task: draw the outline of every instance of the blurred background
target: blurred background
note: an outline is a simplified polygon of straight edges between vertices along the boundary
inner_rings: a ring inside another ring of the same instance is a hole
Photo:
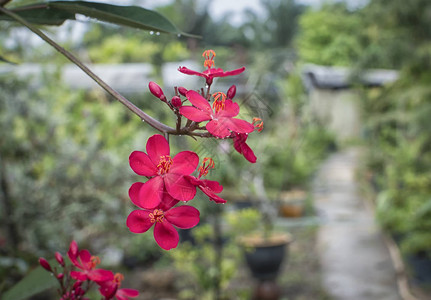
[[[171,139],[172,153],[192,148],[200,157],[213,156],[217,165],[208,178],[220,181],[224,187],[223,196],[229,202],[221,208],[203,196],[193,201],[203,214],[201,224],[191,231],[182,231],[180,247],[167,253],[159,249],[151,233],[138,235],[130,233],[125,225],[126,216],[134,208],[126,193],[133,182],[140,180],[128,166],[128,155],[135,150],[145,150],[146,140],[156,132],[107,95],[75,67],[29,31],[12,23],[0,22],[0,250],[0,295],[37,265],[38,256],[51,257],[56,250],[65,253],[71,240],[76,239],[79,245],[99,254],[104,264],[122,270],[130,279],[129,286],[140,290],[142,299],[221,299],[250,299],[253,284],[236,238],[264,227],[269,212],[270,227],[291,233],[295,240],[289,248],[289,257],[279,279],[284,299],[332,299],[323,282],[316,240],[323,217],[316,208],[313,190],[317,172],[328,157],[346,149],[359,149],[360,157],[355,173],[362,197],[371,204],[378,224],[396,243],[408,267],[408,276],[422,288],[430,285],[431,277],[413,270],[416,258],[424,270],[431,272],[431,39],[431,3],[427,0],[394,1],[384,0],[316,1],[308,0],[252,0],[244,1],[206,0],[106,1],[113,4],[137,5],[158,11],[183,31],[202,38],[193,38],[119,27],[81,17],[58,28],[44,27],[44,31],[90,66],[95,72],[145,112],[171,126],[176,123],[171,111],[148,92],[148,81],[156,81],[170,98],[174,95],[174,85],[196,90],[204,85],[203,80],[178,73],[179,65],[203,71],[202,52],[207,49],[216,50],[215,66],[228,70],[246,65],[246,71],[239,76],[215,80],[213,91],[225,92],[234,83],[237,87],[236,101],[242,105],[242,116],[250,121],[255,116],[264,120],[264,131],[250,135],[247,141],[259,159],[253,166],[232,149],[231,143],[223,140],[199,141],[184,137]],[[34,1],[13,0],[10,7]]]

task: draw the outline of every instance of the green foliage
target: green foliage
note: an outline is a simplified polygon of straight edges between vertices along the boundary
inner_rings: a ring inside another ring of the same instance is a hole
[[[52,288],[58,284],[57,280],[48,272],[40,266],[33,270],[23,279],[11,289],[4,293],[1,299],[4,300],[23,300],[28,299],[32,296],[44,291]]]
[[[135,28],[177,34],[185,34],[180,31],[167,19],[158,13],[138,6],[121,6],[102,3],[79,1],[49,1],[51,2],[37,3],[22,7],[16,7],[13,11],[30,22],[39,24],[52,25],[60,25],[67,20],[75,20],[75,14],[80,14],[103,21],[123,26],[127,26]],[[0,19],[12,21],[11,17],[4,15],[0,15]]]
[[[378,220],[390,232],[400,238],[401,248],[405,254],[426,254],[431,258],[431,229],[429,203],[431,196],[431,141],[429,133],[430,127],[429,116],[431,112],[431,76],[430,67],[431,49],[429,41],[431,21],[424,16],[424,12],[431,9],[430,3],[419,0],[414,0],[407,7],[396,1],[389,5],[384,1],[374,1],[370,5],[380,17],[375,20],[376,26],[390,32],[391,36],[403,40],[405,50],[410,48],[408,55],[400,56],[398,64],[402,69],[399,80],[393,84],[379,90],[372,90],[364,95],[363,107],[366,118],[366,142],[370,148],[367,161],[369,168],[374,173],[375,184],[379,192],[377,203]],[[395,57],[397,53],[390,41],[387,46],[387,52]],[[422,28],[418,33],[418,28]]]
[[[325,5],[321,10],[314,10],[310,9],[300,17],[299,21],[300,27],[300,32],[296,42],[300,59],[305,62],[323,65],[338,65],[345,66],[349,65],[360,57],[362,53],[363,47],[360,42],[360,38],[363,27],[360,15],[349,12],[346,8],[344,4],[334,4],[330,5]]]
[[[195,239],[195,243],[183,242],[173,251],[169,252],[174,261],[175,268],[182,274],[184,279],[179,283],[181,291],[178,295],[180,299],[195,299],[196,295],[201,299],[213,299],[213,295],[215,287],[215,277],[220,277],[220,287],[222,294],[221,299],[231,299],[227,295],[227,288],[230,282],[236,274],[238,269],[238,264],[240,260],[238,248],[231,240],[224,244],[220,270],[216,267],[217,253],[215,248],[213,239],[214,235],[214,228],[209,224],[203,224],[194,228],[192,232]]]
[[[2,178],[8,188],[8,195],[2,198],[2,207],[7,200],[14,209],[8,219],[19,228],[17,239],[20,246],[27,251],[33,251],[40,254],[42,250],[57,250],[68,244],[73,236],[77,240],[98,236],[109,227],[111,234],[124,232],[124,217],[127,213],[128,200],[125,195],[132,178],[124,159],[128,157],[133,145],[141,145],[147,133],[140,128],[139,120],[130,120],[126,110],[119,104],[110,102],[104,98],[95,98],[83,93],[73,93],[61,84],[58,79],[50,75],[46,75],[46,85],[37,92],[31,90],[26,84],[8,76],[1,80],[0,122],[2,127],[10,129],[1,131],[0,155],[5,176]],[[113,238],[113,235],[107,234],[103,239],[102,244]],[[2,226],[6,231],[10,229],[6,223],[2,222]]]

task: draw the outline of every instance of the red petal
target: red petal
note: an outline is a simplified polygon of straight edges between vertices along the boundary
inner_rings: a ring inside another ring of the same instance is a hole
[[[203,186],[199,186],[199,187],[203,193],[209,197],[210,199],[211,200],[217,203],[225,203],[228,202],[224,199],[215,194],[214,191],[207,187]]]
[[[143,210],[135,210],[131,212],[127,218],[126,224],[130,231],[136,233],[142,233],[148,231],[148,229],[152,227],[153,223],[151,223],[151,220],[149,216],[150,212],[151,211]]]
[[[221,119],[220,117],[219,121],[223,120],[228,128],[234,132],[241,133],[249,133],[254,131],[254,126],[250,123],[244,120],[232,118],[225,118]]]
[[[162,156],[171,154],[170,153],[170,149],[169,144],[165,138],[161,135],[157,134],[150,137],[147,142],[146,149],[149,157],[156,167],[159,163],[161,155]]]
[[[165,221],[161,223],[156,223],[154,230],[154,237],[158,245],[162,248],[166,250],[169,250],[177,247],[179,241],[179,237],[178,233],[174,227],[173,226],[173,225],[166,221]]]
[[[175,226],[184,229],[192,228],[198,224],[200,220],[199,216],[201,212],[194,207],[185,205],[173,208],[165,213],[165,217],[167,221],[168,221]]]
[[[157,207],[162,199],[163,195],[164,187],[163,179],[159,176],[151,178],[148,182],[144,183],[139,192],[139,198],[135,204],[141,208],[150,209]]]
[[[70,274],[73,279],[81,281],[85,281],[87,280],[87,276],[84,272],[74,271],[70,271]]]
[[[211,119],[211,115],[207,112],[204,112],[203,110],[190,106],[181,106],[179,110],[180,114],[187,118],[188,119],[196,122],[200,122],[204,121],[209,120]]]
[[[179,201],[175,199],[166,192],[168,191],[164,191],[162,200],[157,208],[164,210],[162,211],[167,211],[178,203]]]
[[[245,67],[241,67],[241,68],[229,71],[223,72],[223,74],[219,77],[233,76],[237,75],[241,73],[245,70]]]
[[[180,71],[182,73],[189,75],[196,75],[200,76],[205,77],[205,75],[203,73],[189,69],[186,67],[181,67],[177,70]]]
[[[153,176],[157,174],[157,170],[156,166],[151,160],[146,153],[139,151],[134,151],[130,154],[129,158],[129,162],[130,166],[135,173],[142,176]]]
[[[129,188],[129,192],[128,193],[131,200],[134,204],[140,207],[139,200],[139,194],[141,187],[145,184],[141,182],[136,182],[132,184],[133,185]]]
[[[232,101],[228,99],[226,100],[225,101],[225,108],[217,113],[217,117],[234,117],[238,115],[240,110],[239,105],[235,102]]]
[[[74,239],[70,244],[70,245],[67,255],[68,253],[69,258],[76,258],[78,251],[78,246],[76,241]]]
[[[206,124],[206,129],[213,135],[220,138],[224,138],[229,136],[230,135],[230,131],[228,130],[227,126],[224,121],[220,122],[219,120],[212,120]]]
[[[113,280],[114,279],[114,275],[112,271],[101,269],[94,269],[96,270],[91,270],[87,275],[90,280],[98,282],[109,281]]]
[[[139,296],[139,292],[137,290],[124,288],[122,289],[117,290],[116,295],[115,295],[118,300],[128,300],[129,297],[134,298],[138,296]]]
[[[210,115],[212,115],[213,112],[211,106],[208,101],[197,92],[192,90],[189,90],[186,94],[187,99],[196,107],[200,109],[206,113]]]
[[[193,199],[196,193],[196,187],[183,177],[185,176],[183,175],[171,173],[169,173],[164,176],[164,180],[166,189],[171,196],[175,199],[182,201],[188,201]]]
[[[173,162],[170,168],[169,173],[174,173],[184,175],[189,175],[196,170],[197,167],[199,163],[199,159],[198,155],[194,152],[190,151],[183,151],[179,153],[173,158]]]
[[[210,78],[223,76],[224,72],[222,68],[211,68],[209,69],[208,69],[201,73],[205,76],[204,77]]]
[[[249,162],[254,163],[258,160],[257,159],[252,149],[246,144],[247,136],[246,134],[236,134],[234,138],[234,148],[248,160]]]
[[[84,249],[79,251],[77,259],[78,263],[79,264],[74,264],[79,268],[84,269],[88,269],[88,264],[91,260],[92,255],[91,254],[88,250]]]
[[[218,181],[206,180],[202,180],[203,184],[210,189],[215,193],[221,193],[223,191],[223,187]]]

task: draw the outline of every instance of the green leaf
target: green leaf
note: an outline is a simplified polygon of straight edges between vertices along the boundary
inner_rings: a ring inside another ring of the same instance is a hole
[[[120,6],[108,4],[82,1],[53,1],[48,3],[49,7],[61,9],[69,12],[82,14],[86,16],[107,22],[146,30],[150,30],[178,34],[182,33],[167,19],[158,13],[138,6]]]
[[[157,12],[137,6],[121,6],[102,3],[83,1],[50,1],[43,3],[37,3],[13,9],[12,11],[27,20],[35,24],[56,25],[61,25],[66,19],[75,20],[75,15],[80,14],[106,22],[112,23],[117,25],[159,32],[192,36],[181,31],[172,23],[166,18]],[[11,18],[4,15],[0,15],[0,20],[11,20]]]
[[[74,20],[75,18],[75,14],[71,12],[53,8],[51,9],[47,7],[46,3],[39,3],[20,7],[10,10],[14,13],[23,18],[27,21],[34,24],[43,25],[55,25],[57,26],[63,24],[67,19]],[[1,14],[0,15],[0,20],[14,21],[11,17]]]
[[[39,266],[33,270],[19,282],[15,285],[2,296],[1,300],[18,300],[27,299],[32,296],[49,289],[55,287],[58,283],[56,279],[46,270]]]
[[[10,64],[15,65],[17,64],[8,60],[4,57],[0,55],[0,62],[4,62]]]

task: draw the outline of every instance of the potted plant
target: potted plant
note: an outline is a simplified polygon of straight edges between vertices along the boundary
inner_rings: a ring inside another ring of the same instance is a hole
[[[285,261],[288,248],[287,248],[292,240],[291,236],[285,232],[279,232],[273,231],[273,221],[277,215],[277,211],[273,204],[267,196],[263,184],[263,178],[260,176],[255,176],[253,180],[254,189],[259,199],[260,208],[259,209],[259,216],[261,220],[262,228],[250,234],[241,236],[238,240],[243,250],[246,263],[257,282],[254,292],[254,299],[278,299],[280,295],[280,291],[276,280],[283,262]],[[243,222],[243,218],[240,218],[241,222]],[[256,223],[254,222],[254,228]]]

